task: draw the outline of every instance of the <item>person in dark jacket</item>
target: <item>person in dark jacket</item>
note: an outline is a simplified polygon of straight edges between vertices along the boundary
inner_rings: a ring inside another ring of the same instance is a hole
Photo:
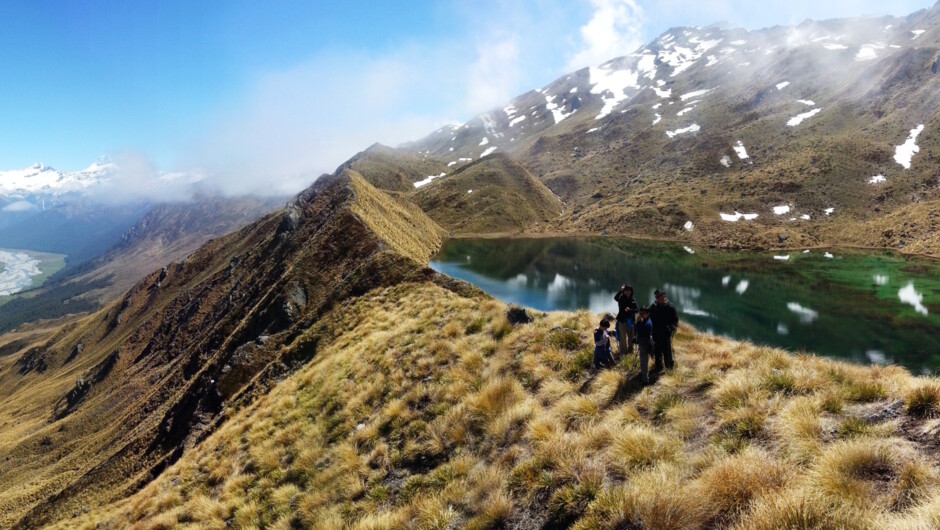
[[[602,367],[612,367],[614,363],[611,353],[611,346],[608,331],[610,327],[610,323],[606,318],[601,321],[599,325],[594,331],[593,335],[595,346],[594,351],[593,364],[594,368],[598,369]]]
[[[649,367],[649,356],[653,349],[654,345],[652,335],[652,324],[649,316],[650,310],[649,306],[644,306],[639,309],[639,318],[636,323],[635,327],[636,337],[636,343],[639,354],[639,361],[642,380],[645,384],[650,382],[648,369]]]
[[[677,311],[674,305],[667,300],[665,292],[657,288],[654,293],[655,301],[650,307],[650,317],[652,325],[652,336],[654,344],[654,371],[661,371],[665,362],[665,368],[672,369],[674,364],[672,345],[672,336],[676,331],[679,323]]]
[[[634,298],[634,292],[632,286],[628,284],[623,284],[620,289],[613,297],[618,304],[618,312],[616,318],[616,328],[619,350],[619,354],[622,358],[626,353],[632,353],[635,333],[634,329],[636,314],[638,307],[637,303]]]

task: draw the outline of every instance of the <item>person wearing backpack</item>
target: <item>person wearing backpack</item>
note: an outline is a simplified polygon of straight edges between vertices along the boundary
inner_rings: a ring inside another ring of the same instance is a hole
[[[672,345],[672,337],[676,332],[679,322],[676,308],[666,297],[665,292],[657,288],[654,293],[655,301],[650,307],[650,317],[652,325],[652,336],[654,344],[654,371],[661,371],[665,363],[665,369],[673,369],[674,363]]]
[[[616,318],[616,328],[619,350],[619,354],[622,358],[626,353],[632,353],[635,340],[635,332],[634,327],[638,306],[634,296],[634,291],[632,286],[628,284],[623,284],[620,289],[615,295],[614,298],[618,305],[618,312]]]
[[[610,322],[605,318],[600,321],[598,328],[594,330],[593,335],[595,347],[594,350],[593,365],[596,370],[603,367],[612,367],[614,363],[611,353],[610,337],[608,333],[610,326]]]
[[[649,372],[649,357],[653,350],[654,345],[652,335],[652,323],[649,316],[650,312],[649,306],[644,306],[639,309],[639,318],[636,323],[635,328],[636,336],[635,340],[638,349],[641,378],[644,383],[650,383]]]

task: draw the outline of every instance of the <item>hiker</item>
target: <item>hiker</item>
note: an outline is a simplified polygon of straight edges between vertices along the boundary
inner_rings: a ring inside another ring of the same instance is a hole
[[[610,321],[605,318],[600,321],[599,325],[594,331],[594,342],[595,346],[594,350],[593,365],[596,370],[602,367],[612,367],[614,363],[611,354],[611,350],[610,339],[608,333],[610,326]]]
[[[654,344],[654,371],[662,371],[665,362],[665,369],[673,369],[674,363],[672,345],[672,337],[678,326],[678,317],[676,309],[672,303],[667,300],[665,292],[657,288],[654,292],[655,301],[650,307],[649,315],[652,323],[652,336]]]
[[[632,353],[635,340],[634,335],[634,330],[636,314],[638,307],[634,297],[634,291],[632,286],[628,284],[623,284],[613,298],[618,304],[618,312],[616,318],[616,330],[619,349],[619,354],[622,358],[626,353]]]
[[[635,328],[636,335],[635,339],[638,350],[641,376],[643,383],[650,383],[648,367],[649,356],[653,349],[654,345],[652,335],[652,324],[649,316],[650,312],[649,306],[644,306],[639,309],[639,318],[636,323]]]

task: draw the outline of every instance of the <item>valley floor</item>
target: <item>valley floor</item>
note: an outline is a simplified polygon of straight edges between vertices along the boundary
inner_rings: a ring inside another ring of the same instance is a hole
[[[308,364],[246,409],[225,411],[230,420],[139,493],[115,504],[88,508],[56,528],[364,528],[748,528],[935,528],[940,526],[940,454],[937,450],[940,406],[940,381],[914,377],[899,367],[865,367],[731,341],[683,328],[676,339],[677,366],[647,386],[640,385],[630,360],[609,371],[592,371],[590,333],[598,316],[585,312],[536,314],[534,323],[509,326],[504,304],[483,296],[463,296],[429,283],[411,283],[373,291],[340,306],[310,331],[332,337]]]

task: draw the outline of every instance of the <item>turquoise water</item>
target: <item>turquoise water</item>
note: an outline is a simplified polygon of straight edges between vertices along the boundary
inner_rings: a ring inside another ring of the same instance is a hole
[[[430,265],[435,270],[474,284],[501,300],[542,310],[587,308],[596,312],[616,312],[613,295],[621,283],[633,284],[639,304],[651,303],[653,289],[663,287],[680,312],[680,318],[700,330],[795,351],[807,351],[862,363],[898,363],[918,373],[940,371],[940,263],[878,252],[823,251],[801,252],[729,252],[615,238],[557,238],[553,239],[463,239],[447,241]]]

